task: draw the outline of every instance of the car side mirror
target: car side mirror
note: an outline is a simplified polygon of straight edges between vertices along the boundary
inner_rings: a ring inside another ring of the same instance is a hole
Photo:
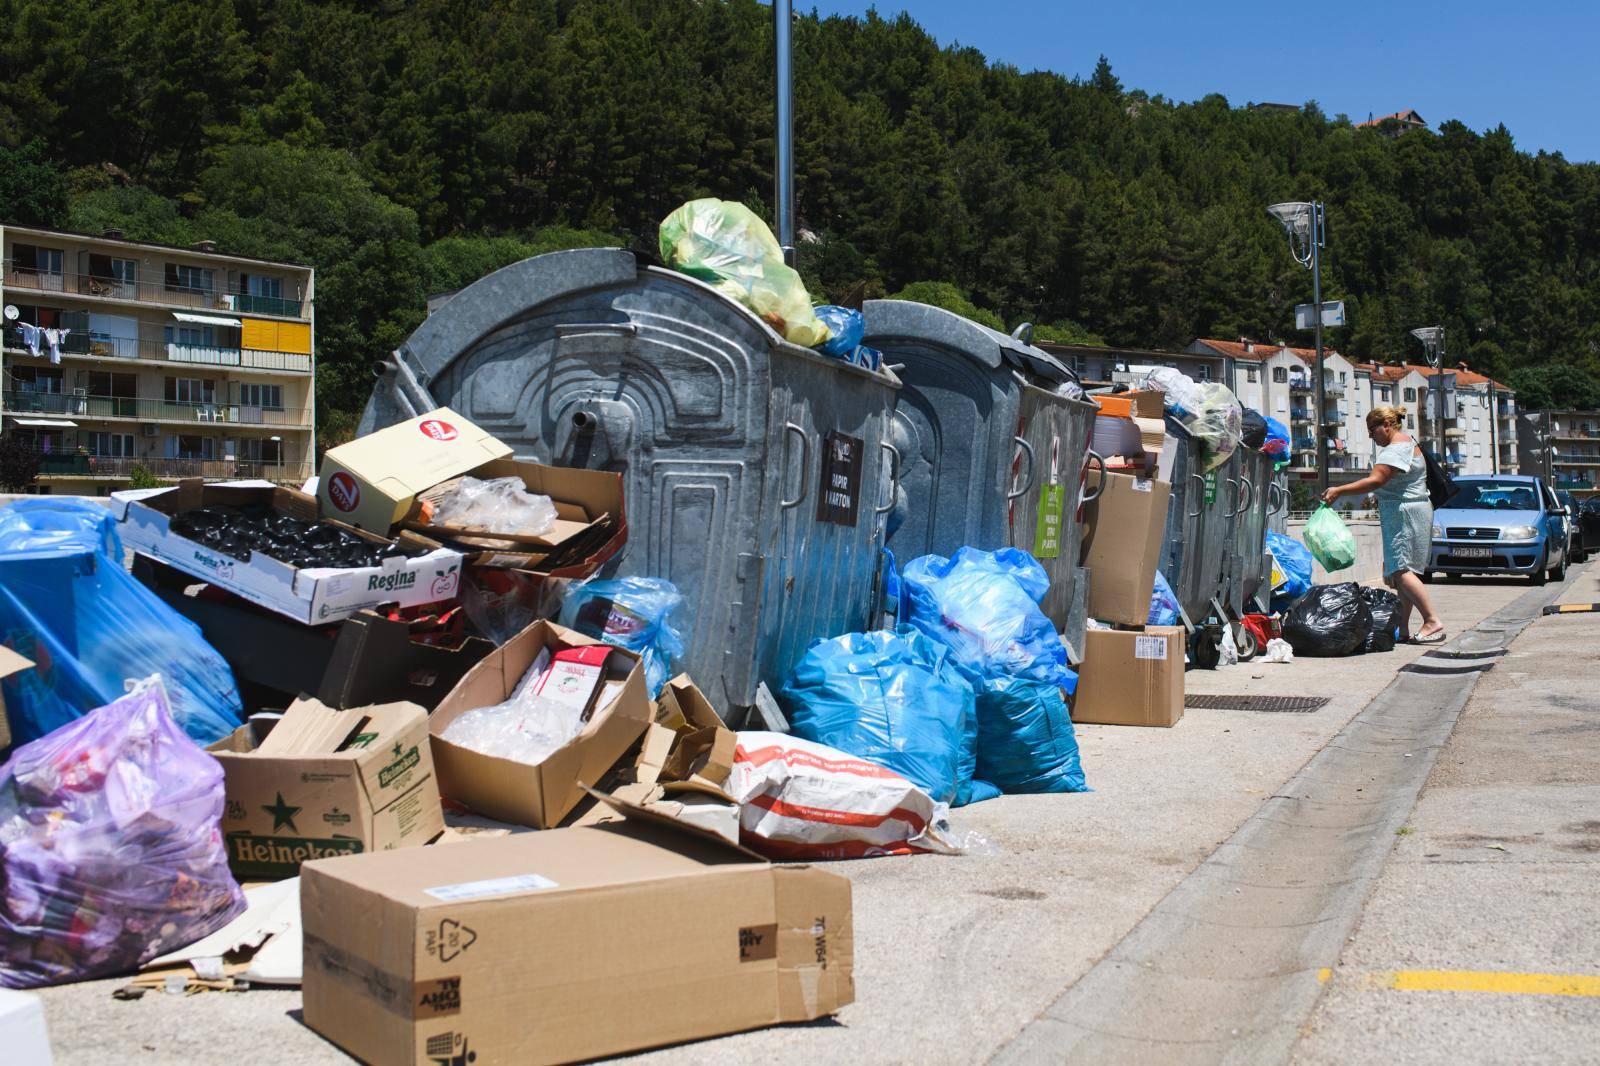
[[[1563,507],[1553,510],[1551,513],[1556,516],[1562,517],[1566,517],[1570,516],[1570,509]]]

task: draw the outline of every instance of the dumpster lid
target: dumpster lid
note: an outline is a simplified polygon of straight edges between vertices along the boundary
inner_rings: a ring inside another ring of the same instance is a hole
[[[864,342],[872,346],[885,348],[886,358],[892,355],[894,339],[914,340],[966,353],[975,361],[991,369],[997,369],[1005,362],[1036,378],[1053,385],[1076,378],[1064,365],[1042,350],[945,309],[911,301],[891,300],[867,300],[862,307],[865,324]]]

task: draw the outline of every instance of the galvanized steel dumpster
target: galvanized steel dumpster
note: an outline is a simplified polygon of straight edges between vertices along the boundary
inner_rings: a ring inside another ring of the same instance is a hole
[[[630,539],[616,573],[669,578],[686,598],[673,620],[686,637],[686,668],[715,703],[735,714],[755,704],[760,682],[782,683],[810,641],[872,627],[881,597],[879,563],[893,488],[888,433],[900,383],[890,371],[872,372],[787,343],[748,309],[681,273],[642,265],[626,250],[590,249],[547,254],[505,267],[462,290],[427,319],[385,365],[361,426],[364,432],[445,403],[512,446],[518,456],[549,464],[623,472]]]
[[[930,552],[948,556],[965,544],[990,551],[1003,546],[1021,547],[1035,555],[1050,575],[1051,587],[1042,606],[1076,653],[1082,649],[1085,591],[1078,562],[1081,537],[1078,504],[1087,449],[1097,409],[1093,403],[1053,391],[1074,376],[1048,353],[949,311],[910,301],[881,300],[864,303],[864,343],[883,352],[885,364],[894,365],[902,380],[891,439],[902,467],[889,529],[889,546],[901,562]]]
[[[1238,477],[1243,496],[1235,521],[1235,582],[1230,594],[1229,604],[1238,616],[1265,610],[1258,594],[1266,578],[1264,542],[1269,504],[1272,468],[1270,459],[1261,451],[1241,447],[1236,453],[1240,458]]]

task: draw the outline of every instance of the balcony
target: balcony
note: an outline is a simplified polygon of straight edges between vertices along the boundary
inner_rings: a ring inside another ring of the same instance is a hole
[[[1600,466],[1600,455],[1583,453],[1553,453],[1552,459],[1554,463],[1572,466]]]
[[[73,331],[61,344],[62,355],[88,356],[100,359],[145,360],[193,365],[301,373],[310,374],[313,368],[312,357],[308,354],[262,350],[174,344],[158,341]],[[4,332],[4,349],[21,354],[33,354],[23,343],[21,331],[8,324]],[[47,357],[47,350],[41,343],[41,357]]]
[[[224,402],[195,403],[142,398],[84,395],[26,391],[5,391],[0,397],[6,416],[38,415],[92,419],[116,419],[147,422],[174,422],[190,424],[223,424],[311,428],[310,410],[306,408],[269,408]]]
[[[41,455],[39,477],[77,477],[97,479],[129,479],[136,468],[155,478],[174,480],[197,477],[214,480],[254,478],[283,483],[300,484],[312,475],[311,464],[306,461],[290,461],[274,462],[145,457],[103,457],[84,454]]]
[[[72,273],[49,273],[30,268],[19,268],[10,259],[4,262],[4,284],[6,288],[65,294],[116,301],[155,304],[171,307],[227,311],[236,313],[259,314],[298,319],[306,317],[303,300],[260,296],[229,286],[218,289],[183,285],[169,285],[164,281],[124,281],[116,278]]]

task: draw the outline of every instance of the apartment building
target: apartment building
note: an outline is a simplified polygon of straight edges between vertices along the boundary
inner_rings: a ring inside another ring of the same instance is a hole
[[[1519,413],[1519,472],[1546,477],[1555,488],[1571,491],[1575,496],[1588,497],[1600,490],[1597,478],[1600,474],[1600,411],[1563,409]]]
[[[94,494],[125,486],[137,470],[154,479],[257,477],[298,484],[310,475],[314,454],[314,271],[308,266],[222,254],[208,241],[188,249],[126,240],[115,232],[94,236],[15,226],[0,227],[0,305],[5,310],[0,359],[0,432],[35,449],[41,458],[37,492]]]
[[[1488,474],[1518,470],[1516,408],[1514,391],[1488,377],[1463,368],[1450,371],[1408,364],[1381,368],[1391,373],[1396,397],[1394,404],[1407,412],[1407,428],[1437,454],[1453,474]],[[1443,419],[1434,419],[1430,390],[1434,388],[1435,376],[1444,372],[1455,375],[1454,405],[1447,403]]]

